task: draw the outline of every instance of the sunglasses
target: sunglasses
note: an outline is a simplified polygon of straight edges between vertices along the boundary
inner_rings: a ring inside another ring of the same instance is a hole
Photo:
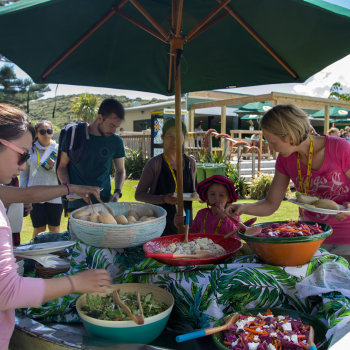
[[[20,154],[20,157],[18,161],[18,165],[20,166],[26,162],[30,157],[30,154],[27,152],[25,152],[16,146],[9,142],[5,140],[0,138],[0,143],[9,148],[15,151]]]
[[[48,133],[46,134],[50,135],[54,132],[53,131],[52,129],[46,129],[48,130],[42,129],[38,131],[40,132],[39,133],[42,135],[46,135],[44,134]]]

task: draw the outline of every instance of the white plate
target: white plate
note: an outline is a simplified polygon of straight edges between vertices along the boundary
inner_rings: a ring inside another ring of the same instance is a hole
[[[338,204],[339,206],[339,210],[324,209],[322,208],[312,207],[308,206],[303,203],[296,202],[296,200],[294,199],[288,199],[288,201],[299,206],[301,208],[305,210],[317,213],[324,214],[334,215],[341,212],[350,212],[350,209],[347,209],[345,206]]]
[[[35,244],[20,246],[13,250],[14,255],[32,256],[35,255],[55,252],[72,246],[75,245],[76,241],[56,241],[58,242],[54,242]]]
[[[65,196],[67,197],[65,198],[70,199],[80,199],[81,197],[74,193],[71,194]],[[100,186],[100,192],[103,190],[102,186],[101,188]],[[88,197],[88,195],[85,196]]]
[[[201,199],[198,197],[191,197],[191,194],[193,193],[183,193],[183,200],[186,201],[198,201]],[[174,197],[177,197],[177,195],[175,192]]]

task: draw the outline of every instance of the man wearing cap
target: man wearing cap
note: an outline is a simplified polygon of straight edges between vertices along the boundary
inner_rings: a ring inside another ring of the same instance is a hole
[[[98,111],[97,119],[87,128],[88,132],[87,139],[81,142],[86,142],[86,153],[83,158],[76,163],[71,162],[67,154],[69,147],[66,143],[66,135],[64,136],[60,145],[60,162],[57,170],[57,174],[61,183],[98,186],[104,189],[101,192],[101,199],[105,202],[116,202],[122,197],[122,188],[125,178],[125,173],[124,162],[125,152],[123,140],[119,136],[115,134],[116,130],[124,120],[125,113],[122,105],[116,99],[106,99],[102,102]],[[70,212],[87,204],[81,198],[67,203]],[[115,190],[113,196],[111,192],[110,174],[114,163],[115,169]],[[92,197],[92,203],[97,203],[96,199]]]

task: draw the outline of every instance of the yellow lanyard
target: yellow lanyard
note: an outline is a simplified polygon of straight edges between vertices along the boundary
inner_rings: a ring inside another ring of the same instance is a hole
[[[40,164],[40,159],[41,161],[39,153],[37,146],[36,145],[36,149],[38,160],[38,167]],[[48,145],[43,153],[43,156],[44,154],[50,145],[52,141],[51,140],[49,145]]]
[[[210,210],[208,208],[208,210],[205,217],[204,221],[203,230],[203,234],[205,234],[205,231],[206,221]],[[214,234],[218,234],[219,231],[222,223],[222,220],[220,219]]]
[[[308,193],[310,181],[311,171],[312,162],[313,152],[313,140],[312,136],[309,135],[310,141],[311,141],[310,144],[309,154],[307,171],[307,175],[305,187],[305,191],[304,193],[301,171],[300,159],[300,155],[298,152],[297,157],[298,172],[299,180],[299,192],[304,194],[307,195]]]
[[[174,172],[172,167],[166,154],[164,153],[163,152],[163,156],[168,165],[174,179],[175,185],[175,191],[173,192],[177,193],[177,180]]]

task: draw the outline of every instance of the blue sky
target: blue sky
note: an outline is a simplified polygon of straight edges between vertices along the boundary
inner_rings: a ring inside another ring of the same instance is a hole
[[[324,98],[328,97],[330,88],[334,82],[340,82],[343,87],[343,92],[350,93],[350,54],[341,60],[334,63],[308,79],[306,82],[299,84],[282,84],[268,85],[240,88],[222,90],[233,92],[251,94],[255,95],[269,93],[272,91],[305,95]],[[97,94],[124,95],[130,98],[140,97],[144,99],[150,99],[154,98],[167,99],[170,97],[161,95],[136,91],[90,87],[83,86],[65,85],[62,84],[58,86],[57,95],[63,95],[78,94],[87,92]],[[350,9],[350,0],[328,0],[328,2]],[[15,65],[15,71],[18,77],[23,78],[28,78],[28,75]],[[54,92],[57,85],[50,84],[51,91],[46,93],[44,98],[54,97]],[[0,67],[4,64],[1,62]]]

